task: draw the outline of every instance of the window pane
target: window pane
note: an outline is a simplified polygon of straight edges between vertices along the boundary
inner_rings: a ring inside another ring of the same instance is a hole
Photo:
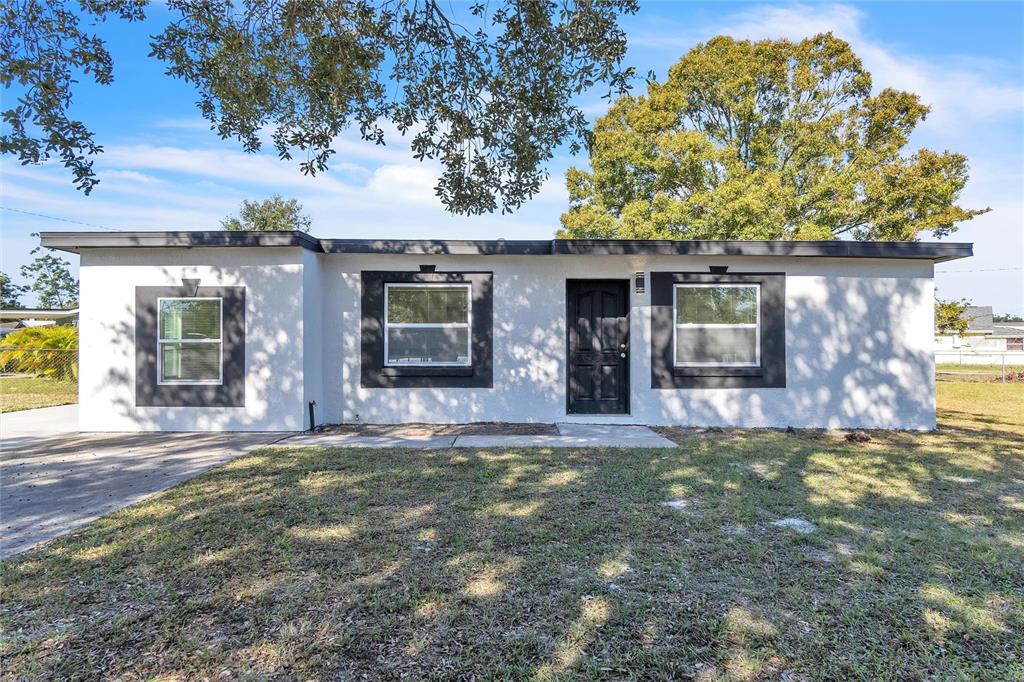
[[[683,287],[677,287],[676,310],[676,323],[705,324],[754,324],[757,320],[757,287]]]
[[[388,362],[392,364],[397,363],[420,364],[453,363],[469,365],[470,359],[468,355],[468,328],[388,328]]]
[[[388,323],[468,323],[469,289],[465,287],[435,286],[423,287],[400,287],[390,286],[388,290]]]
[[[697,328],[680,326],[676,328],[676,363],[754,364],[757,360],[757,328]]]
[[[160,345],[161,351],[161,381],[216,381],[220,380],[221,343],[165,343]]]
[[[220,307],[221,300],[181,299],[160,301],[160,314],[159,318],[160,338],[166,340],[209,339],[219,339],[221,318]]]

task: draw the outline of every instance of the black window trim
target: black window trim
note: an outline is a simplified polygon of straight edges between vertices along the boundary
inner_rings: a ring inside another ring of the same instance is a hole
[[[786,384],[785,326],[785,272],[742,272],[724,273],[692,272],[651,272],[651,389],[710,388],[783,388]],[[707,366],[676,366],[674,353],[675,325],[674,297],[676,284],[742,284],[747,283],[760,285],[759,317],[760,321],[760,365],[755,367]]]
[[[410,271],[361,271],[360,320],[361,335],[360,384],[362,388],[493,388],[493,273],[489,271],[462,271],[440,272]],[[471,284],[471,306],[473,311],[470,322],[472,356],[469,366],[386,365],[384,355],[384,321],[385,285],[397,283]]]
[[[137,407],[245,407],[246,288],[242,286],[204,287],[184,283],[179,287],[135,286],[135,403]],[[222,319],[221,330],[221,383],[161,383],[158,372],[159,302],[160,298],[220,298]]]

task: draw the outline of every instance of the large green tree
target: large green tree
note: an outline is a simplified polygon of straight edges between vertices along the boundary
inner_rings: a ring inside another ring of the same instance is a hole
[[[906,154],[909,135],[930,110],[914,94],[885,89],[872,96],[872,79],[848,44],[827,33],[798,42],[784,40],[742,41],[720,36],[697,46],[671,68],[665,83],[650,82],[646,96],[622,96],[595,125],[589,172],[572,168],[566,173],[571,205],[562,218],[561,238],[757,239],[834,239],[848,236],[872,240],[912,240],[925,230],[942,237],[982,211],[965,209],[955,203],[968,178],[967,159],[961,154],[920,149]]]
[[[37,295],[39,308],[50,309],[70,309],[78,305],[79,293],[79,282],[71,275],[69,263],[64,259],[42,251],[42,247],[36,247],[30,253],[36,257],[30,264],[22,266],[20,270],[22,277],[31,283],[28,289]]]
[[[248,152],[262,148],[261,132],[270,128],[273,147],[282,158],[300,157],[303,173],[326,170],[340,134],[351,127],[370,143],[384,144],[384,122],[409,135],[416,159],[438,159],[444,170],[435,191],[451,211],[467,213],[514,209],[538,191],[555,148],[567,143],[578,149],[590,131],[574,98],[600,84],[612,95],[624,92],[633,71],[620,66],[627,46],[617,16],[636,11],[636,0],[508,0],[460,6],[429,0],[334,0],[326,3],[301,0],[167,0],[173,20],[152,39],[152,55],[166,63],[167,73],[196,86],[200,111],[220,137],[237,139]],[[26,165],[59,156],[74,175],[76,185],[87,193],[99,182],[91,165],[101,148],[86,124],[70,116],[76,80],[85,75],[104,85],[113,81],[112,57],[90,26],[111,17],[132,21],[143,19],[147,0],[14,0],[0,5],[0,84],[16,91],[4,112],[0,151],[15,155]]]
[[[262,201],[243,201],[238,216],[228,218],[222,221],[222,226],[225,230],[232,231],[252,230],[257,231],[277,231],[296,230],[309,233],[311,222],[309,216],[304,213],[300,202],[293,198],[286,200],[279,195],[275,195]]]

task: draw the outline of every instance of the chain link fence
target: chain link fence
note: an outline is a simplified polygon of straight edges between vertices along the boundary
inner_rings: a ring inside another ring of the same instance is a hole
[[[68,382],[78,382],[78,349],[36,349],[4,347],[0,345],[0,372],[6,377],[17,376],[43,378]]]
[[[0,411],[6,412],[77,403],[78,399],[78,372],[79,366],[77,349],[47,349],[8,347],[0,345]]]
[[[1013,383],[1024,382],[1024,352],[1016,351],[942,350],[935,353],[937,381],[984,383]]]

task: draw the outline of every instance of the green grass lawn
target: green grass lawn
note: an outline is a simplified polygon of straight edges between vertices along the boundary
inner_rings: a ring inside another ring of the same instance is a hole
[[[1005,369],[999,365],[973,365],[939,364],[936,368],[936,376],[939,382],[1009,383],[1019,383],[1024,382],[1024,366],[1006,365]]]
[[[948,363],[937,363],[935,366],[936,371],[940,372],[949,371],[970,371],[999,372],[1004,367],[1000,364],[970,364]],[[1009,364],[1005,366],[1008,371],[1015,369],[1024,369],[1024,368]]]
[[[78,399],[78,387],[76,383],[33,377],[1,377],[0,382],[0,412],[8,412],[77,403]]]
[[[682,448],[675,451],[592,449],[571,451],[515,450],[377,451],[282,448],[261,450],[1,565],[2,671],[11,678],[226,679],[653,679],[1023,679],[1024,656],[1024,385],[941,384],[942,429],[934,433],[873,433],[869,442],[847,442],[840,433],[675,431]],[[807,535],[771,525],[784,517],[811,521],[818,531]]]

